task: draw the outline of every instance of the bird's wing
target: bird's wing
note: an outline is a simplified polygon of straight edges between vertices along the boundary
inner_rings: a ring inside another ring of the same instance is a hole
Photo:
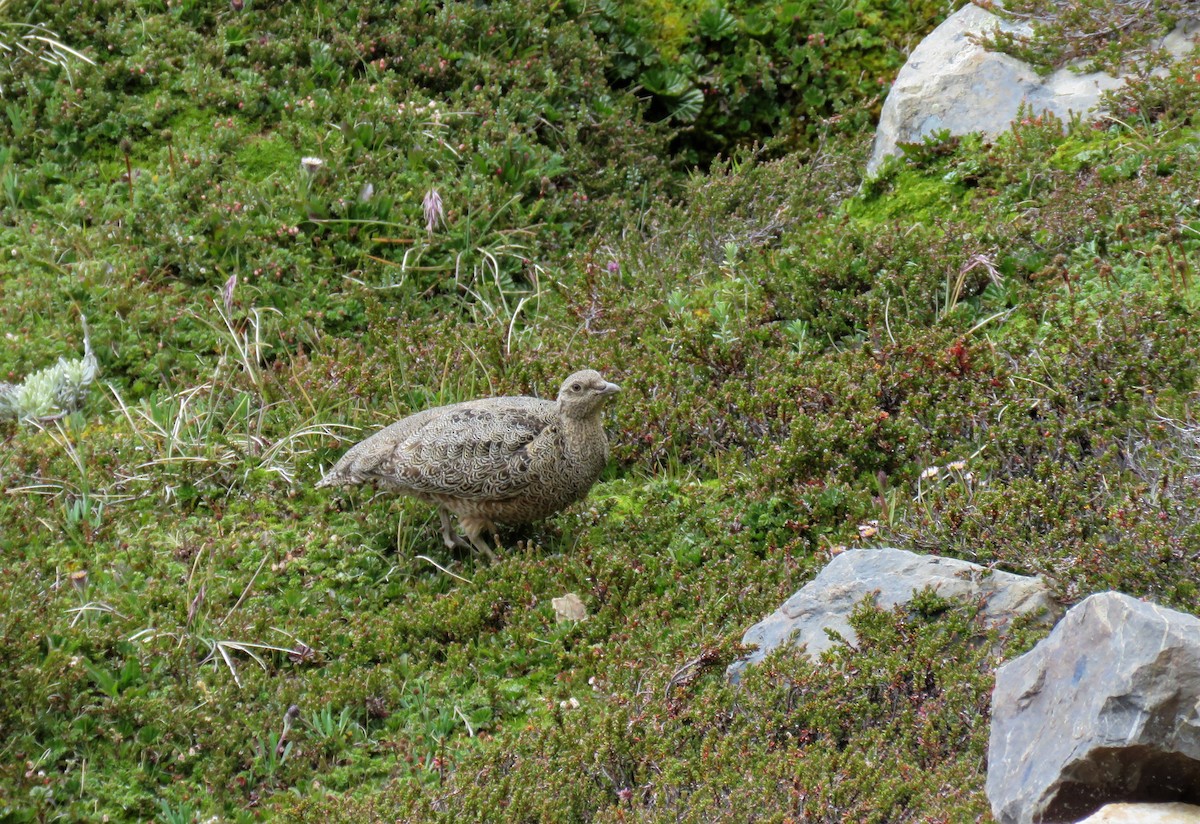
[[[351,447],[343,455],[325,475],[317,485],[318,487],[380,480],[380,466],[389,460],[392,452],[397,444],[401,443],[426,424],[455,407],[444,406],[424,410],[397,421]]]
[[[470,402],[449,407],[408,429],[381,458],[372,473],[380,482],[429,494],[440,494],[469,499],[505,499],[521,493],[531,482],[531,456],[528,448],[554,421],[554,404],[530,398],[507,398],[502,400]]]

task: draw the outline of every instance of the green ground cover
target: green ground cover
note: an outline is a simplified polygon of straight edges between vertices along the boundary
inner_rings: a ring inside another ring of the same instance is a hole
[[[96,62],[55,68],[19,52],[0,67],[0,382],[82,355],[85,315],[100,374],[82,410],[40,423],[0,420],[0,821],[576,820],[987,821],[983,784],[993,668],[1038,639],[1024,628],[1003,648],[970,645],[972,611],[925,596],[911,615],[860,611],[858,644],[836,647],[818,664],[775,656],[732,689],[722,679],[744,630],[811,578],[838,547],[894,544],[1047,577],[1066,604],[1111,587],[1194,613],[1200,576],[1200,447],[1197,428],[1200,79],[1195,63],[1135,84],[1107,118],[1063,124],[1028,117],[997,141],[934,139],[861,181],[873,98],[935,15],[869,2],[822,7],[492,3],[95,2],[50,7],[20,2],[0,14],[39,21]],[[311,487],[348,442],[412,410],[488,394],[553,393],[566,373],[590,365],[624,387],[608,418],[614,459],[588,499],[548,522],[511,534],[496,566],[442,548],[435,515],[421,504]],[[739,86],[747,55],[827,67],[820,101],[780,74],[779,93]],[[694,113],[651,84],[673,66],[682,98],[720,55],[724,69]],[[591,614],[580,624],[557,624],[550,599],[576,591]],[[771,93],[771,117],[746,123],[730,114]]]

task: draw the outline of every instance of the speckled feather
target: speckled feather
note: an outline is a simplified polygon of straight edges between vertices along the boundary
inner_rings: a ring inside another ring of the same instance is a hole
[[[368,483],[438,505],[443,511],[443,535],[448,546],[463,543],[450,532],[446,511],[459,517],[473,545],[490,554],[482,540],[483,531],[495,532],[495,522],[518,524],[543,519],[585,496],[606,465],[608,447],[600,416],[605,400],[620,389],[590,369],[572,374],[562,385],[556,402],[521,396],[482,399],[425,410],[396,422],[348,450],[317,486]]]

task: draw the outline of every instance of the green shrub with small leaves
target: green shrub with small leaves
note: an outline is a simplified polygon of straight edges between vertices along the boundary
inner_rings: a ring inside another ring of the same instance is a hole
[[[19,384],[0,383],[0,420],[10,418],[22,421],[33,421],[66,415],[79,410],[85,401],[90,387],[97,375],[98,364],[87,337],[85,326],[84,358],[69,360],[62,358],[53,366],[38,371],[28,376]]]
[[[1185,0],[1077,0],[1067,3],[1056,0],[1018,0],[1001,4],[986,0],[980,0],[979,5],[1005,18],[1029,23],[1030,32],[1027,36],[998,28],[980,40],[989,47],[1015,56],[1047,72],[1070,63],[1082,64],[1089,71],[1102,70],[1115,75],[1131,67],[1147,70],[1165,65],[1169,62],[1158,43],[1179,21],[1193,15],[1193,7]]]
[[[860,0],[830,4],[805,0],[771,4],[752,1],[679,5],[611,0],[602,4],[592,28],[609,44],[609,73],[616,84],[633,84],[651,96],[650,117],[666,119],[682,127],[673,145],[690,159],[705,162],[736,147],[775,138],[788,150],[814,146],[825,131],[861,132],[878,116],[886,89],[920,35],[930,30],[949,11],[943,4]]]

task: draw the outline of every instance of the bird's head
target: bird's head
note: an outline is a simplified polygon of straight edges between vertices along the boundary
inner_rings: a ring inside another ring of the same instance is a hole
[[[566,379],[561,386],[557,399],[564,415],[571,418],[582,419],[598,414],[606,399],[621,391],[617,384],[608,382],[595,370],[583,370],[573,374]]]

